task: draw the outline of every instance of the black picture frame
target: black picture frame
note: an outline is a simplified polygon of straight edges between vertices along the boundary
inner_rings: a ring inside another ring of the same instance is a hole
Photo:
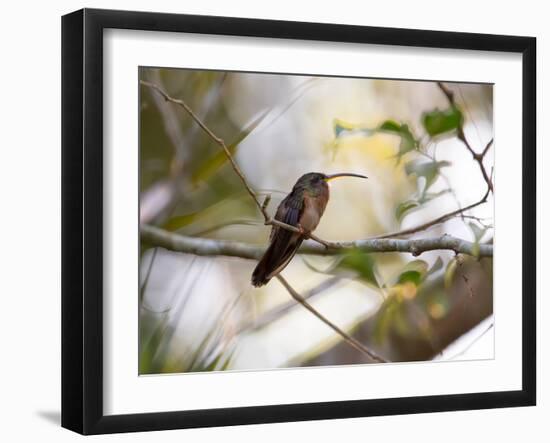
[[[525,37],[417,30],[203,16],[85,9],[63,16],[62,21],[62,426],[83,434],[93,434],[308,420],[536,405],[536,88],[536,38]],[[103,31],[108,28],[255,37],[361,43],[432,48],[446,48],[517,53],[522,55],[523,74],[522,167],[523,198],[522,329],[522,390],[512,391],[330,402],[118,415],[104,415],[103,410],[103,171],[103,77]]]

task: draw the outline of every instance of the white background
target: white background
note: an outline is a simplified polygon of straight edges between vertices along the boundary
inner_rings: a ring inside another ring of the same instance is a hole
[[[104,232],[107,239],[104,243],[104,344],[104,377],[109,388],[105,391],[104,408],[105,414],[115,414],[311,402],[491,391],[518,390],[521,386],[521,299],[510,294],[521,294],[521,281],[507,278],[516,273],[517,263],[507,258],[507,254],[521,260],[521,242],[507,244],[506,255],[499,251],[504,238],[521,238],[521,175],[518,167],[521,163],[521,128],[513,123],[521,120],[521,58],[507,54],[396,48],[257,39],[195,36],[180,34],[111,30],[104,33],[104,181]],[[495,197],[496,249],[494,272],[495,302],[495,358],[490,360],[389,365],[360,365],[352,367],[308,368],[280,371],[238,371],[228,373],[138,377],[136,367],[138,356],[137,294],[138,228],[136,221],[138,210],[138,120],[127,110],[139,107],[136,84],[128,79],[135,78],[138,65],[194,67],[234,70],[274,72],[304,72],[317,74],[435,79],[494,82],[495,137],[498,141],[495,182],[499,191]]]
[[[324,4],[280,0],[276,2],[208,1],[180,3],[179,9],[169,2],[123,1],[100,2],[91,0],[85,3],[67,1],[46,4],[12,3],[4,5],[3,12],[0,82],[2,86],[0,186],[2,209],[1,227],[3,235],[1,260],[2,294],[0,399],[2,423],[0,434],[5,441],[41,440],[46,441],[71,441],[83,438],[58,427],[60,403],[60,45],[60,15],[83,6],[165,11],[236,16],[479,32],[534,35],[538,37],[539,145],[539,192],[547,196],[547,182],[540,172],[547,155],[542,158],[542,123],[550,118],[541,111],[550,103],[548,91],[542,89],[542,77],[550,75],[547,56],[550,45],[550,36],[541,2],[525,1],[516,4],[514,8],[464,1],[451,8],[441,8],[441,2],[417,2],[395,1],[389,9],[387,2],[361,2],[343,1]],[[548,381],[539,378],[539,406],[531,408],[417,415],[180,431],[99,437],[94,440],[168,441],[197,440],[204,441],[272,441],[310,439],[333,441],[338,438],[383,439],[388,442],[402,439],[453,442],[470,438],[503,441],[531,438],[535,441],[548,440],[547,418],[550,411],[550,391]],[[548,373],[548,352],[549,326],[540,322],[549,302],[540,295],[548,291],[548,284],[539,279],[539,374]],[[548,207],[539,209],[539,226],[548,222]],[[541,233],[540,249],[550,248],[547,235]],[[539,267],[539,274],[549,264],[546,259]]]

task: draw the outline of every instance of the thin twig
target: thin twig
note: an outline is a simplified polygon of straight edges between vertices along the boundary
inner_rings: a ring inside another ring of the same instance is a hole
[[[267,208],[271,200],[271,194],[267,194],[263,202],[262,207],[263,210],[267,210]]]
[[[409,228],[402,230],[378,236],[372,237],[373,240],[378,239],[384,239],[388,238],[399,237],[409,235],[425,230],[433,226],[444,222],[454,217],[483,204],[486,203],[490,192],[490,188],[488,188],[486,192],[480,200],[468,206],[454,210],[428,222]]]
[[[178,166],[171,169],[171,174],[175,174],[179,173],[190,152],[184,142],[185,136],[177,115],[174,108],[166,107],[161,97],[160,97],[152,91],[148,91],[152,100],[162,118],[162,122],[164,126],[164,130],[171,142],[173,153],[173,161]],[[147,78],[162,88],[163,82],[158,69],[147,70]]]
[[[488,224],[484,221],[485,219],[483,218],[471,215],[462,215],[462,218],[465,219],[470,219],[475,221],[480,224],[483,228],[488,229],[492,228],[494,226],[489,224]]]
[[[379,356],[375,353],[367,348],[362,344],[330,321],[309,304],[297,291],[293,289],[285,279],[279,274],[276,277],[294,299],[308,310],[319,319],[327,325],[343,338],[343,339],[355,349],[375,361],[382,363],[388,362],[387,360]]]
[[[489,148],[493,142],[493,140],[490,141],[482,153],[477,153],[471,146],[466,137],[464,133],[463,126],[462,122],[457,129],[457,138],[462,141],[462,142],[470,153],[471,153],[473,158],[478,164],[483,177],[487,184],[491,192],[494,192],[493,185],[492,181],[487,172],[483,163],[483,159]],[[457,107],[453,92],[441,82],[437,82],[437,85],[446,97],[451,107],[456,108]]]
[[[481,155],[483,158],[487,153],[488,151],[491,147],[493,145],[494,139],[491,139],[487,144]]]
[[[461,88],[460,85],[457,85],[457,90],[461,98],[463,105],[462,105],[474,127],[480,143],[482,142],[482,140],[480,132],[475,120],[470,112],[468,108],[467,102],[465,98]]]

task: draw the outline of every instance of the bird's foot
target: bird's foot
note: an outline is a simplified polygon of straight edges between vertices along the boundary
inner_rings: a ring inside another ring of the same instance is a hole
[[[302,227],[300,223],[299,224],[298,222],[297,227],[299,231],[299,234],[305,238],[305,239],[309,239],[311,235],[311,232],[306,230]]]

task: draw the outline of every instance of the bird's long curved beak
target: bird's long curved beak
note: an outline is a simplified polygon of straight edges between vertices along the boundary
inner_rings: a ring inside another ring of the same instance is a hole
[[[367,179],[368,177],[363,175],[352,173],[337,173],[335,174],[327,175],[325,179],[327,182],[333,179],[341,177],[356,177],[363,178]]]

